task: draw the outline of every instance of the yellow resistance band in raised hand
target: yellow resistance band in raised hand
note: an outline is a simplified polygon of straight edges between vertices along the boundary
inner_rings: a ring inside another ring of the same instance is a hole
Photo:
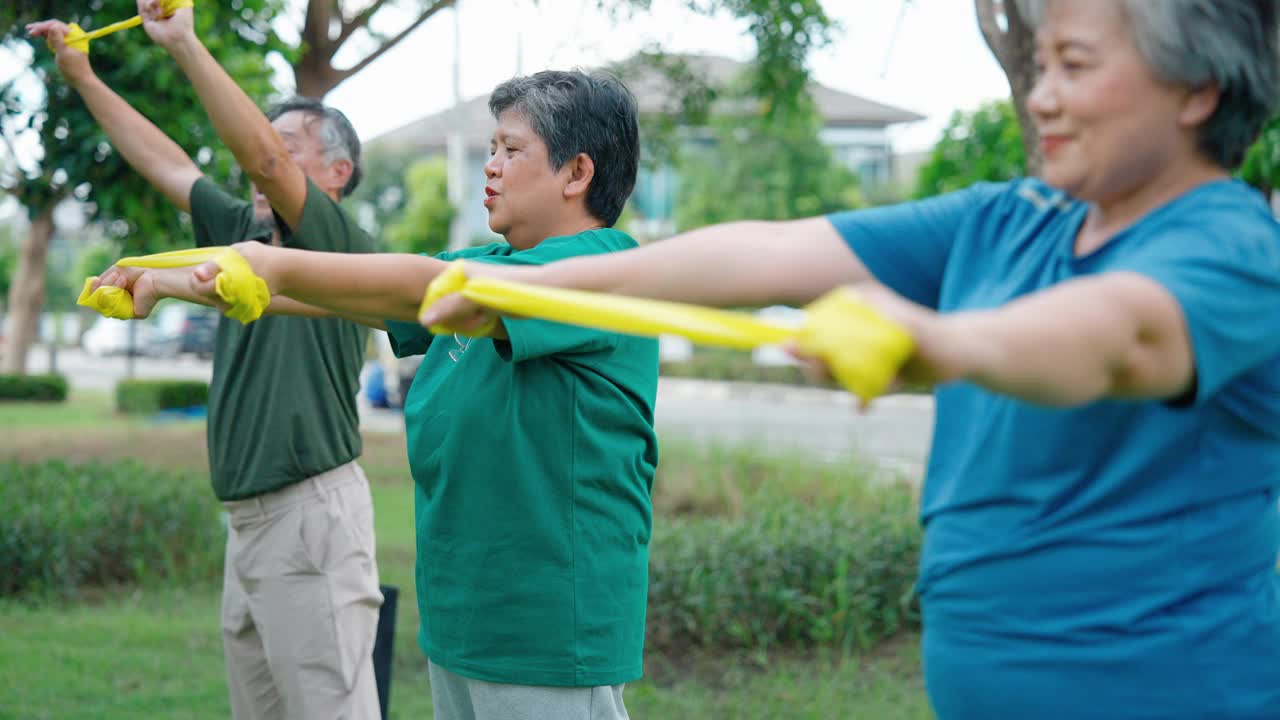
[[[821,358],[840,384],[866,402],[884,393],[913,351],[914,343],[908,332],[864,302],[855,291],[845,288],[830,292],[807,307],[804,322],[796,327],[761,320],[749,315],[684,304],[522,284],[490,278],[467,279],[462,261],[457,261],[431,283],[423,300],[422,311],[445,295],[456,292],[478,304],[500,312],[642,336],[676,334],[701,344],[745,349],[794,341],[801,352]],[[446,325],[429,328],[435,335],[456,332]],[[485,335],[492,331],[491,324],[469,334]]]
[[[67,46],[88,54],[90,41],[120,31],[139,26],[144,22],[140,15],[111,24],[87,33],[81,27],[74,23],[70,23],[64,42]],[[161,4],[164,16],[169,17],[179,8],[188,8],[193,7],[193,0],[162,0]]]
[[[247,260],[230,247],[209,247],[183,250],[122,259],[115,264],[122,267],[163,268],[189,267],[212,261],[222,269],[215,278],[215,292],[230,307],[224,312],[227,316],[246,324],[259,318],[270,303],[270,292],[264,280],[255,274]],[[123,288],[104,286],[90,294],[89,290],[95,278],[88,278],[77,304],[91,308],[108,317],[130,319],[134,318],[132,298]]]

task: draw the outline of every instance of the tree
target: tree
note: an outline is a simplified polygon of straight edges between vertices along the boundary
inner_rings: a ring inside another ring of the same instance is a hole
[[[1022,139],[1026,161],[1026,173],[1032,175],[1038,174],[1042,160],[1039,149],[1039,138],[1026,103],[1036,79],[1034,32],[1019,11],[1017,0],[975,0],[979,26],[985,40],[1007,77],[1010,87],[1013,104],[1022,133]]]
[[[989,103],[972,112],[956,112],[919,172],[914,196],[918,198],[927,197],[963,188],[980,181],[1005,181],[1024,174],[1026,162],[1025,150],[1016,115],[1010,100]]]
[[[16,267],[17,251],[17,245],[10,225],[0,223],[0,321],[3,320],[5,304],[12,282]]]
[[[442,10],[455,7],[457,0],[408,0],[398,3],[391,0],[308,0],[300,33],[302,44],[296,53],[290,54],[297,94],[321,99],[341,83],[352,77],[406,38],[415,30]],[[686,0],[690,9],[708,15],[722,12],[746,21],[757,44],[757,70],[752,80],[761,97],[776,97],[786,101],[803,94],[808,77],[803,63],[810,49],[828,42],[831,23],[818,0],[795,0],[788,2],[773,0]],[[618,16],[651,10],[652,0],[597,0],[597,7],[613,11]],[[391,8],[412,9],[411,19],[387,33],[378,28],[378,18],[391,17]],[[361,58],[342,68],[334,66],[334,58],[343,47],[362,48]]]
[[[1280,185],[1280,115],[1276,115],[1271,118],[1263,129],[1258,139],[1250,148],[1238,172],[1239,177],[1258,188],[1269,198]]]
[[[292,63],[298,95],[321,99],[341,83],[358,73],[404,39],[425,22],[440,11],[455,5],[456,0],[420,0],[397,3],[386,0],[308,0],[300,36],[302,43]],[[389,35],[374,29],[375,17],[387,15],[385,9],[412,6],[416,13],[414,18]],[[334,67],[334,57],[345,46],[364,46],[369,48],[359,60],[344,68]]]
[[[677,227],[683,230],[721,222],[744,219],[779,220],[806,217],[865,205],[856,174],[836,160],[817,134],[823,121],[815,108],[794,109],[771,121],[762,113],[750,117],[732,113],[719,114],[711,121],[716,141],[682,151],[680,162],[681,189],[676,206]],[[740,103],[730,103],[730,107],[741,107]]]
[[[403,213],[406,201],[405,174],[415,158],[401,150],[374,145],[366,147],[362,157],[363,176],[359,185],[345,202],[363,229],[375,238],[381,238],[385,228],[394,223]]]
[[[435,254],[444,251],[448,246],[451,223],[456,211],[449,201],[447,185],[448,170],[445,160],[439,157],[413,163],[404,174],[404,183],[406,199],[404,211],[398,220],[388,226],[386,235],[391,249],[396,252]]]
[[[125,251],[138,252],[166,249],[186,234],[185,219],[118,156],[77,95],[62,80],[44,43],[26,39],[22,26],[34,20],[55,16],[90,29],[137,14],[134,0],[99,0],[71,3],[64,0],[49,0],[0,6],[0,47],[31,63],[0,90],[0,192],[14,196],[25,209],[32,225],[21,248],[9,297],[9,330],[1,372],[22,374],[44,296],[49,243],[55,233],[54,208],[68,198],[83,203],[91,218],[102,223],[110,236],[122,239]],[[221,147],[193,91],[173,61],[140,30],[130,30],[94,42],[91,50],[97,74],[192,154],[203,168],[222,178],[230,174],[234,159]],[[265,53],[282,47],[269,26],[277,0],[233,0],[223,3],[205,3],[197,17],[197,30],[209,49],[251,95],[266,99],[271,91]]]

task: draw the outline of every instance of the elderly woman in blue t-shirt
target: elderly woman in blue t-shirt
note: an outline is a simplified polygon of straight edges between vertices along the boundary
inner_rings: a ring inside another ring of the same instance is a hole
[[[929,695],[940,718],[1280,718],[1280,587],[1275,570],[1280,531],[1280,229],[1262,196],[1229,176],[1277,103],[1277,4],[1270,0],[1044,0],[1021,4],[1037,29],[1038,82],[1028,100],[1045,156],[1042,178],[979,186],[935,199],[784,223],[737,223],[711,227],[637,250],[500,274],[526,281],[718,305],[805,303],[839,284],[860,284],[868,301],[910,329],[918,345],[907,372],[937,382],[937,425],[921,504],[925,538],[918,588],[924,615],[924,666]],[[467,324],[488,312],[452,296],[428,312],[427,320]]]

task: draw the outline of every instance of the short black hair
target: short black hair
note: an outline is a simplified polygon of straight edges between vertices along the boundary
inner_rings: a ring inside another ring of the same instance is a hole
[[[586,209],[608,228],[615,224],[635,186],[639,156],[638,106],[635,97],[619,79],[607,73],[575,71],[544,71],[506,81],[494,90],[489,101],[489,110],[496,119],[507,110],[518,111],[547,146],[551,166],[558,170],[579,153],[586,153],[594,162],[594,176],[586,196]]]
[[[347,197],[355,190],[363,176],[361,157],[361,143],[353,127],[345,115],[340,111],[312,98],[297,96],[274,105],[266,113],[269,120],[273,121],[281,116],[290,112],[301,112],[323,122],[318,132],[324,146],[326,162],[331,163],[347,158],[352,164],[352,173],[342,190],[341,197]]]

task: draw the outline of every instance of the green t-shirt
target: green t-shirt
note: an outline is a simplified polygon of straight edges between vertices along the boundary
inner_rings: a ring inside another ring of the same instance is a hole
[[[510,341],[431,335],[418,324],[387,323],[398,356],[425,353],[405,407],[409,458],[416,485],[417,582],[421,647],[432,661],[460,675],[500,683],[581,687],[624,683],[641,677],[652,513],[650,495],[658,451],[652,420],[658,373],[657,341],[529,319],[505,321]],[[531,250],[516,251],[505,242],[441,255],[442,259],[466,258],[505,264],[540,264],[568,257],[614,251],[636,246],[628,235],[609,229],[547,239]]]
[[[356,399],[368,330],[347,320],[266,315],[247,326],[222,316],[217,329],[209,403],[207,439],[213,489],[220,500],[237,500],[272,491],[349,462],[360,455],[362,448]],[[251,203],[231,197],[206,177],[195,182],[190,199],[196,243],[200,246],[221,245],[271,237],[273,226],[256,219]],[[296,231],[281,227],[282,242],[289,247],[340,252],[373,252],[375,243],[332,199],[310,183],[303,216]]]

